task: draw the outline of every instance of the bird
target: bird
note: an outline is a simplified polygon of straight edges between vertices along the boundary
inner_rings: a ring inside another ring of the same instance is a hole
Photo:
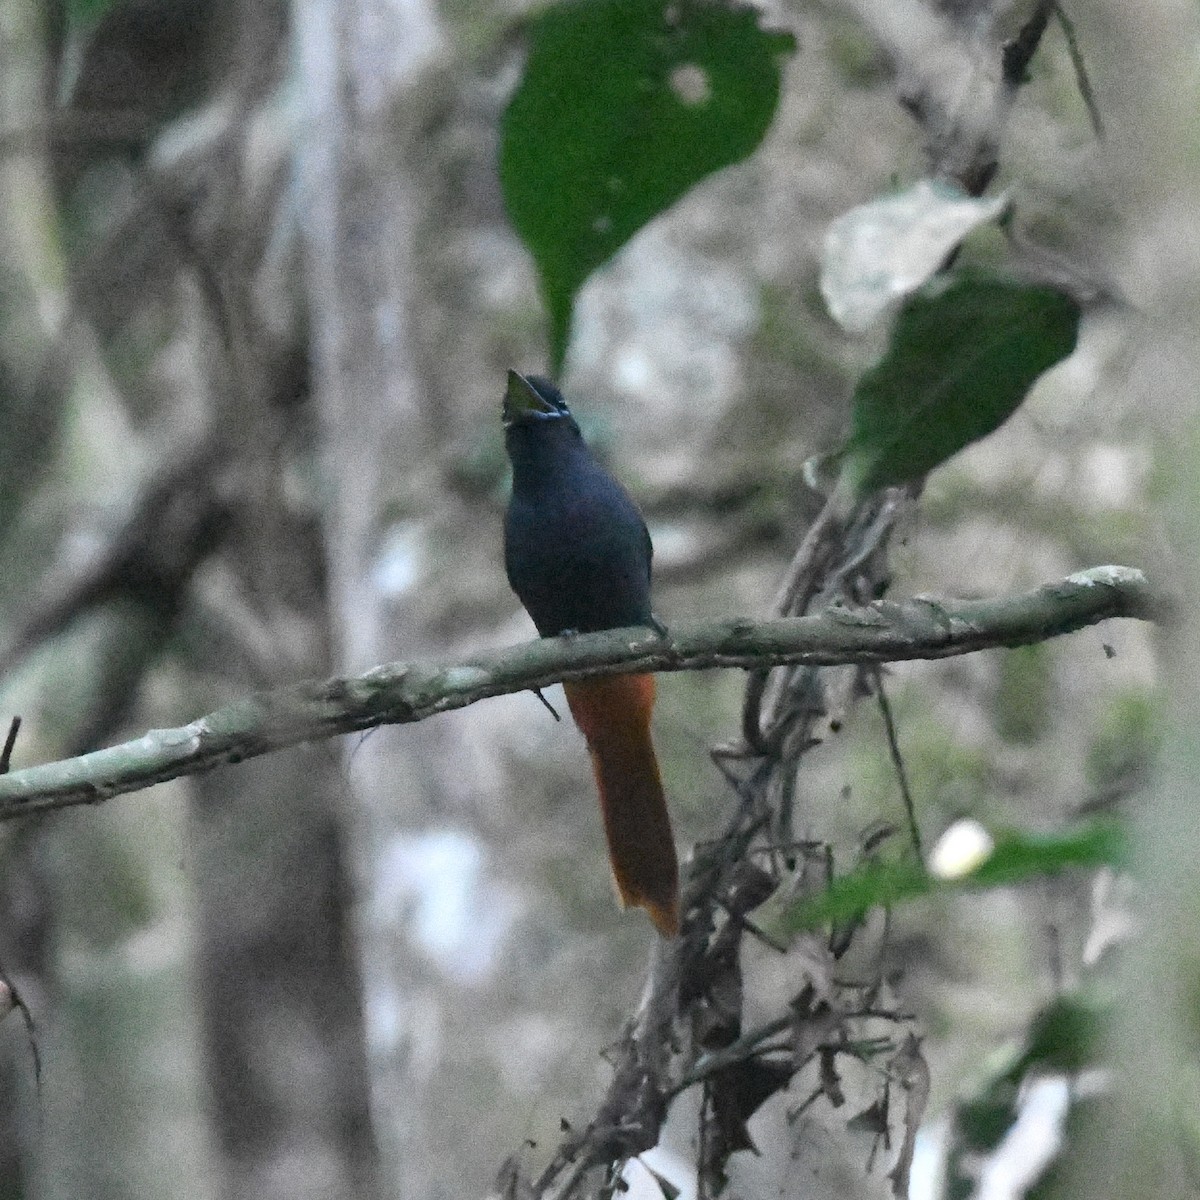
[[[504,558],[508,581],[542,637],[568,636],[614,628],[642,626],[666,633],[651,609],[652,543],[642,514],[626,490],[591,452],[560,390],[546,378],[509,371],[502,409],[506,448],[512,467],[512,489],[504,523]],[[589,749],[616,892],[621,905],[642,907],[663,937],[673,937],[679,930],[679,884],[675,843],[651,732],[656,680],[652,674],[625,674],[564,682],[567,703]]]

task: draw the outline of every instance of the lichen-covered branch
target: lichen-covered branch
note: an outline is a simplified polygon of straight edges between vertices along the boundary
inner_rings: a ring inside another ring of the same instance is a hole
[[[1152,619],[1165,607],[1138,570],[1107,565],[1086,571],[1026,593],[984,600],[914,599],[898,603],[880,602],[861,608],[833,607],[815,615],[758,622],[742,619],[675,627],[666,638],[650,630],[630,629],[529,642],[449,665],[387,664],[355,677],[302,683],[243,699],[178,728],[149,731],[138,739],[74,758],[17,771],[0,778],[0,821],[40,810],[90,803],[304,742],[383,725],[414,722],[494,696],[544,687],[567,678],[632,671],[660,672],[731,667],[749,669],[788,664],[831,665],[942,658],[994,647],[1022,645],[1065,634],[1112,617]]]

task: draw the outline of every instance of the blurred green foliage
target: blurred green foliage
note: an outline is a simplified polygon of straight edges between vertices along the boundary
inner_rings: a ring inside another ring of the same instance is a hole
[[[1045,643],[1004,650],[1000,656],[998,683],[993,698],[993,719],[997,732],[1005,741],[1019,745],[1033,745],[1044,735],[1050,726],[1053,689],[1053,665],[1051,652]]]
[[[1058,1075],[1070,1078],[1092,1065],[1100,1058],[1109,1011],[1089,993],[1074,993],[1055,997],[1034,1017],[1023,1045],[1009,1054],[1004,1064],[968,1097],[957,1104],[951,1114],[952,1132],[945,1179],[947,1197],[967,1197],[975,1192],[977,1156],[994,1154],[1018,1119],[1026,1085],[1035,1079]],[[1054,1177],[1053,1166],[1026,1196],[1042,1195]],[[1078,1104],[1078,1096],[1071,1096],[1068,1123]]]
[[[115,0],[65,0],[64,9],[69,27],[78,29],[90,27],[100,20],[108,10],[114,7]]]
[[[888,907],[938,891],[973,890],[1012,885],[1071,869],[1121,865],[1126,857],[1126,840],[1123,826],[1110,820],[1100,820],[1052,834],[1008,832],[996,837],[993,852],[978,867],[959,878],[945,879],[930,874],[921,863],[911,859],[887,861],[871,860],[834,879],[823,893],[784,902],[769,901],[762,927],[783,939],[807,929],[856,921],[876,907]]]
[[[1087,752],[1085,766],[1087,781],[1092,788],[1103,789],[1148,769],[1156,754],[1162,737],[1161,707],[1160,698],[1152,692],[1138,689],[1126,691],[1114,697],[1103,713],[1099,729],[1093,734]]]

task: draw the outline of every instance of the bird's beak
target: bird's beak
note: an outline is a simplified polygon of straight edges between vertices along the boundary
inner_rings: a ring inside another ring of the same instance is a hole
[[[515,371],[509,370],[507,387],[503,403],[502,414],[503,422],[507,425],[535,415],[556,416],[561,415],[557,407],[541,394],[529,380]]]

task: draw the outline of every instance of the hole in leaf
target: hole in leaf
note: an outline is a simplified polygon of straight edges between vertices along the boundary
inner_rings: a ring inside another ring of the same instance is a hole
[[[673,69],[669,78],[671,89],[683,105],[690,107],[704,105],[711,97],[711,87],[708,73],[701,67],[693,63],[686,63]]]

